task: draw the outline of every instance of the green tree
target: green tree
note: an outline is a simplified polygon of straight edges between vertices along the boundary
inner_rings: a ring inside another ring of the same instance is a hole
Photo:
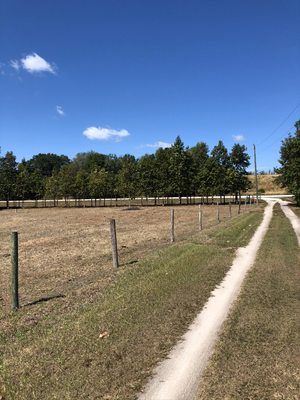
[[[137,162],[134,156],[127,154],[121,158],[121,168],[119,171],[117,178],[117,188],[119,193],[123,196],[132,199],[136,197],[138,190],[138,177]]]
[[[211,153],[211,157],[213,161],[211,167],[212,168],[210,172],[211,176],[212,186],[212,193],[215,195],[219,195],[220,197],[224,196],[230,192],[229,185],[228,174],[228,170],[230,166],[230,158],[227,150],[222,141],[219,141],[217,145],[213,148]]]
[[[198,193],[202,194],[206,192],[204,184],[204,179],[206,172],[205,170],[207,161],[209,157],[209,149],[206,143],[200,142],[193,147],[188,150],[192,158],[191,173],[191,190],[194,194]]]
[[[17,192],[18,198],[21,198],[22,200],[29,199],[37,199],[43,196],[45,191],[45,182],[38,171],[34,171],[30,170],[28,163],[23,159],[18,166],[18,173],[16,187],[17,185]]]
[[[191,173],[192,158],[185,148],[184,144],[178,135],[170,149],[170,167],[171,187],[173,194],[179,197],[181,202],[181,197],[185,195],[190,195]]]
[[[80,169],[76,174],[75,182],[76,198],[79,199],[84,199],[90,197],[89,187],[88,182],[89,184],[89,176],[88,172],[82,169]]]
[[[157,197],[158,193],[158,189],[159,189],[157,176],[158,168],[157,168],[155,155],[152,154],[150,155],[147,154],[143,156],[138,160],[138,170],[139,184],[140,194],[147,197],[152,196]]]
[[[64,165],[59,172],[58,175],[59,191],[64,198],[65,200],[65,204],[67,204],[67,200],[71,197],[76,198],[77,191],[76,190],[76,177],[78,170],[74,163],[69,163],[71,164]]]
[[[6,200],[6,204],[7,208],[9,204],[9,200],[13,198],[16,194],[17,172],[17,164],[15,155],[11,152],[7,152],[4,157],[0,157],[0,198]]]
[[[235,144],[232,148],[230,155],[230,159],[231,167],[228,172],[229,189],[231,193],[235,193],[236,201],[239,195],[240,198],[241,192],[247,191],[250,186],[250,182],[246,175],[248,175],[247,168],[250,164],[250,157],[247,153],[247,148],[243,145]]]
[[[296,131],[294,135],[289,134],[289,135],[282,143],[280,150],[280,157],[279,162],[281,165],[281,167],[276,169],[276,172],[281,175],[276,179],[279,184],[284,187],[287,187],[290,192],[295,196],[296,205],[300,205],[300,119],[295,124]]]
[[[104,168],[107,156],[94,151],[89,151],[91,152],[82,152],[77,154],[73,160],[73,162],[79,170],[84,170],[89,173],[94,170],[98,168],[99,169]]]
[[[50,177],[46,178],[45,191],[45,196],[49,198],[54,200],[54,205],[55,205],[58,198],[62,197],[61,183],[60,178],[61,180],[60,173],[55,171],[54,171],[52,175]]]
[[[109,173],[103,168],[99,168],[101,169],[96,169],[92,171],[89,175],[88,180],[88,185],[91,196],[96,199],[97,198],[105,198],[109,189],[110,180]]]
[[[172,188],[171,184],[172,184],[170,165],[170,161],[171,149],[169,148],[158,148],[155,154],[155,166],[157,181],[156,193],[152,194],[155,196],[155,205],[156,203],[156,197],[163,196],[167,196],[172,195]]]

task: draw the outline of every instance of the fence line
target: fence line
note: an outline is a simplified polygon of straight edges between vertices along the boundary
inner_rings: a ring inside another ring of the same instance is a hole
[[[41,208],[72,207],[76,208],[109,207],[121,207],[128,206],[126,207],[137,206],[143,207],[152,206],[163,206],[186,205],[199,205],[197,204],[209,205],[218,203],[223,204],[230,202],[238,204],[238,200],[235,199],[235,196],[225,196],[225,203],[217,200],[220,197],[212,196],[200,196],[176,197],[164,197],[141,197],[132,199],[128,198],[107,198],[85,199],[50,199],[28,200],[10,200],[7,202],[0,199],[0,209],[9,208],[17,209],[18,208]],[[255,202],[254,196],[247,196],[246,197],[249,203]]]
[[[18,261],[19,257],[18,244],[18,232],[14,230],[11,234],[11,263],[12,267],[11,272],[11,305],[12,309],[16,310],[20,307],[19,302],[19,284],[18,279],[19,269],[19,265]],[[110,233],[112,257],[112,262],[113,268],[118,268],[120,264],[119,265],[119,260],[117,240],[117,234],[116,219],[110,219]],[[174,208],[171,208],[170,213],[170,242],[173,243],[175,242],[175,212]],[[198,230],[201,231],[203,230],[203,225],[204,211],[200,204],[198,208],[198,213],[195,213],[195,223],[198,222]],[[221,218],[220,207],[219,202],[216,207],[217,212],[216,215],[216,223],[210,224],[209,223],[207,227],[217,226],[223,219],[228,220],[228,217]],[[241,208],[239,203],[239,207],[237,211],[237,215],[239,215],[241,211],[246,211],[245,207]],[[229,218],[233,217],[232,216],[231,205],[229,202]],[[214,218],[209,220],[210,222],[214,221]],[[52,297],[56,298],[57,296]]]

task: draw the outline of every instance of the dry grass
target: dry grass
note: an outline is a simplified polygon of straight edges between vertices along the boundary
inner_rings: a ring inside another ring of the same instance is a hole
[[[264,194],[274,195],[275,194],[288,194],[288,192],[286,188],[284,188],[280,187],[276,182],[275,184],[275,178],[279,175],[271,175],[267,174],[269,175],[258,175],[258,185],[259,189],[263,189],[264,190]],[[253,186],[249,189],[248,193],[254,194],[255,192],[255,176],[253,175],[249,175],[248,177],[252,185]]]
[[[257,261],[247,278],[238,301],[225,325],[218,344],[200,385],[199,399],[204,400],[226,399],[231,400],[247,399],[256,400],[298,400],[300,391],[300,371],[299,367],[300,353],[299,349],[300,337],[300,318],[299,314],[300,302],[299,294],[300,290],[300,254],[295,234],[290,223],[278,206],[276,206],[273,220],[258,255]]]
[[[16,313],[9,313],[7,307],[1,319],[0,348],[0,393],[6,400],[49,399],[133,399],[136,392],[140,390],[156,362],[168,352],[206,301],[212,289],[221,281],[229,267],[237,247],[246,244],[261,220],[261,209],[249,208],[249,212],[231,220],[197,234],[197,223],[191,227],[190,221],[195,218],[196,207],[176,208],[176,216],[186,222],[186,228],[179,233],[189,240],[170,246],[163,246],[168,229],[163,230],[163,215],[168,220],[169,210],[165,208],[130,212],[102,209],[108,219],[111,211],[118,220],[118,226],[127,223],[133,230],[129,236],[124,229],[119,241],[130,240],[133,249],[124,249],[123,259],[131,260],[151,254],[143,260],[114,272],[111,267],[109,241],[107,245],[107,253],[95,249],[101,241],[92,240],[99,227],[108,225],[105,219],[101,226],[98,220],[100,210],[55,210],[27,212],[22,216],[7,213],[6,231],[12,229],[19,217],[19,231],[23,220],[22,235],[27,251],[22,260],[23,270],[25,260],[28,271],[22,275],[22,300],[31,301],[42,294],[37,286],[43,286],[45,293],[49,293],[50,281],[52,290],[61,290],[67,297],[22,308]],[[49,245],[41,254],[46,262],[30,268],[27,257],[32,260],[37,242]],[[61,259],[65,274],[54,276],[61,270],[57,268],[52,269],[48,257]],[[147,223],[150,227],[149,235],[158,235],[149,243],[135,231],[144,229],[147,233]],[[76,259],[90,242],[89,248],[79,265]],[[64,242],[64,233],[60,234],[61,242],[55,238],[58,232],[69,232],[69,241]],[[98,333],[109,331],[109,337],[101,340]],[[76,278],[69,282],[66,270]],[[216,210],[210,207],[212,222]],[[152,225],[158,225],[161,229],[152,231]],[[60,243],[66,254],[60,255]],[[68,248],[73,242],[72,251],[70,256]],[[4,256],[6,268],[10,262]],[[46,222],[36,217],[43,215]],[[86,234],[77,235],[79,229]],[[9,251],[7,239],[5,252]]]
[[[3,310],[9,311],[10,247],[10,231],[15,230],[19,231],[20,253],[20,296],[22,305],[29,303],[52,293],[58,293],[73,297],[80,298],[81,302],[87,300],[113,279],[113,271],[111,265],[111,249],[109,227],[109,218],[115,218],[117,225],[118,241],[121,265],[127,265],[136,261],[169,242],[169,230],[170,208],[164,207],[134,209],[130,210],[119,208],[43,209],[7,210],[1,212],[0,244],[0,266],[1,278],[0,287]],[[198,228],[198,206],[183,206],[175,208],[176,239],[181,240],[196,232]],[[216,223],[216,208],[212,206],[203,206],[203,223],[204,227],[209,227]],[[228,219],[228,207],[221,207],[221,216],[223,220]],[[233,216],[237,214],[237,209],[235,205],[232,209]],[[71,300],[76,303],[76,298]]]

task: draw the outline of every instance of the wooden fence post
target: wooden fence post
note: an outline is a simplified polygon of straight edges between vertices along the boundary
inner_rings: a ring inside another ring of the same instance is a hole
[[[239,197],[238,211],[238,214],[240,214],[241,210],[241,198]]]
[[[199,230],[202,231],[203,227],[203,212],[201,208],[201,205],[199,205]]]
[[[11,262],[12,266],[11,295],[12,309],[15,310],[19,308],[19,304],[18,275],[18,232],[14,230],[11,234]]]
[[[112,242],[112,254],[113,266],[114,268],[118,268],[119,267],[118,256],[117,242],[116,227],[115,219],[111,219],[110,222],[111,244]]]
[[[233,217],[232,216],[231,203],[229,200],[229,218]]]
[[[175,230],[174,213],[174,209],[171,209],[171,213],[170,230],[170,241],[171,243],[175,242]]]
[[[220,223],[220,215],[219,202],[217,202],[217,222]]]

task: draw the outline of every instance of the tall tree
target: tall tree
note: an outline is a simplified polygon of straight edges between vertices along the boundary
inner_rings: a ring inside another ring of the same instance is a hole
[[[43,178],[39,172],[35,170],[31,170],[29,165],[24,159],[18,165],[17,188],[17,196],[23,200],[28,199],[37,199],[43,196],[45,191],[45,182]]]
[[[200,142],[193,147],[188,150],[192,158],[191,173],[191,190],[194,194],[199,193],[204,193],[204,184],[203,180],[205,175],[205,170],[207,161],[209,157],[209,149],[206,143]]]
[[[157,172],[158,168],[157,168],[155,155],[152,154],[150,155],[147,154],[143,156],[138,160],[138,172],[139,182],[140,194],[147,197],[150,196],[158,196],[158,187]]]
[[[241,195],[241,192],[245,192],[250,186],[250,182],[247,176],[248,174],[247,169],[250,164],[250,157],[247,153],[247,149],[244,145],[236,144],[231,149],[230,157],[231,167],[228,172],[228,176],[229,186],[230,192],[235,193],[236,198]]]
[[[17,164],[15,155],[11,152],[7,152],[4,157],[0,157],[0,198],[6,200],[6,204],[7,208],[9,204],[9,200],[13,198],[16,193],[17,169]]]
[[[300,205],[300,119],[295,124],[296,131],[294,135],[289,134],[289,135],[282,143],[280,150],[280,157],[279,161],[282,166],[275,171],[281,175],[277,178],[277,182],[282,185],[281,186],[289,188],[290,193],[294,194],[297,205]]]
[[[136,197],[138,190],[138,177],[137,162],[134,156],[127,154],[121,158],[121,168],[119,171],[117,178],[117,184],[118,192],[123,196],[128,197],[132,199]]]
[[[89,190],[92,197],[96,199],[97,198],[105,198],[107,194],[109,187],[109,173],[103,168],[99,168],[101,169],[95,169],[89,174],[88,183]]]
[[[213,175],[213,182],[214,194],[218,194],[220,197],[226,195],[229,191],[228,170],[230,166],[230,158],[227,150],[222,141],[219,141],[217,145],[212,149],[211,156],[214,162],[212,166],[211,174]]]
[[[54,205],[56,205],[56,200],[60,197],[62,196],[61,180],[61,176],[60,172],[54,171],[52,175],[50,177],[46,178],[45,191],[45,196],[49,198],[54,200]]]
[[[65,204],[67,204],[67,200],[71,197],[76,198],[76,177],[78,170],[75,164],[73,163],[69,163],[71,164],[64,165],[59,172],[58,176],[59,184],[59,190],[61,194],[65,199]]]
[[[156,203],[156,197],[163,196],[168,196],[172,194],[172,183],[170,167],[170,162],[171,148],[158,148],[155,154],[155,168],[157,179],[157,192],[153,194],[155,197],[155,205]]]
[[[75,157],[73,161],[77,168],[81,170],[84,170],[89,173],[94,170],[97,169],[104,168],[107,156],[94,151],[90,151],[88,152],[84,152],[78,153]]]
[[[181,198],[182,196],[190,194],[190,185],[191,179],[190,170],[191,172],[192,159],[190,155],[185,148],[183,142],[178,135],[170,149],[170,164],[171,186],[173,194],[179,197],[181,202]]]

